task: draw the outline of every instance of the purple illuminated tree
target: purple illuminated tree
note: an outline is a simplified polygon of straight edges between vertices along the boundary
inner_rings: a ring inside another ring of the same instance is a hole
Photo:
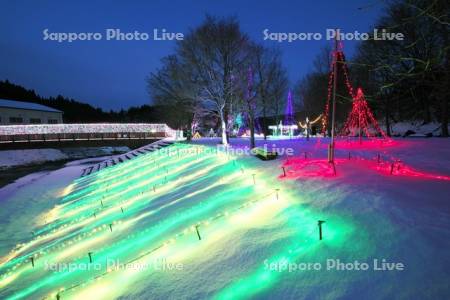
[[[294,125],[295,123],[294,115],[293,110],[292,94],[290,90],[288,92],[288,96],[285,111],[285,116],[284,120],[283,125]]]

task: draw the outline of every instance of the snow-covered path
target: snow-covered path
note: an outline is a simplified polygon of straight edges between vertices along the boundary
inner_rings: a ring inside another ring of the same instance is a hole
[[[81,174],[82,165],[71,164],[60,170],[30,175],[0,190],[1,224],[0,298],[13,299],[25,298],[71,299],[91,298],[108,299],[124,297],[137,299],[258,298],[308,299],[361,298],[365,299],[394,298],[420,299],[445,298],[450,294],[448,286],[450,260],[447,253],[450,245],[450,209],[448,203],[450,188],[450,139],[402,139],[389,146],[338,144],[336,162],[337,175],[330,174],[330,165],[326,163],[326,141],[282,140],[265,142],[271,147],[294,149],[295,156],[264,162],[253,157],[228,155],[221,150],[215,153],[215,139],[201,139],[191,145],[179,144],[168,147],[169,153],[163,149],[71,183]],[[327,270],[327,261],[348,263],[356,261],[370,264],[369,270]],[[373,271],[373,260],[404,264],[404,271]],[[136,263],[149,269],[128,268],[117,269],[107,265],[108,259]],[[76,263],[77,268],[71,272],[45,269],[45,263],[63,264]],[[233,148],[243,148],[249,141],[241,139],[231,141]],[[317,220],[324,220],[322,242],[318,238]],[[93,263],[89,264],[88,252],[93,254]],[[31,266],[30,255],[34,255],[35,268]],[[12,252],[7,254],[17,243],[23,243]],[[93,266],[90,270],[80,269],[86,265]],[[396,168],[390,173],[393,161]],[[292,270],[279,270],[287,266]]]

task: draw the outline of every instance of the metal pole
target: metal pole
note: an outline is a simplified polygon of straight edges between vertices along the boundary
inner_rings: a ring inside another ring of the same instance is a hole
[[[332,98],[333,96],[332,102],[333,100],[332,107],[332,120],[331,137],[331,141],[329,151],[330,151],[329,156],[329,160],[330,162],[334,162],[334,150],[335,142],[334,144],[335,132],[335,120],[336,100],[337,78],[338,75],[337,70],[337,59],[339,35],[340,33],[339,29],[335,29],[335,48],[334,50],[335,60],[333,68],[333,91]]]

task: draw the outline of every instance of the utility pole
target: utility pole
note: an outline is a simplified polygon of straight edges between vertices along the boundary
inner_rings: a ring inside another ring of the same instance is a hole
[[[334,155],[335,145],[334,141],[335,137],[335,120],[336,100],[337,78],[338,74],[337,70],[338,64],[337,66],[338,54],[338,42],[340,38],[340,33],[339,29],[335,29],[335,43],[334,54],[335,56],[333,70],[333,79],[332,110],[332,120],[331,137],[331,141],[329,145],[328,152],[328,161],[330,162],[334,162]]]

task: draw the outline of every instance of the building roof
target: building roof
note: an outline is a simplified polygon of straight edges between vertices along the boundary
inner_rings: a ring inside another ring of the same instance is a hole
[[[62,111],[46,106],[39,104],[28,102],[17,101],[4,99],[0,99],[0,107],[13,108],[17,109],[32,110],[38,111],[53,112],[62,113]]]

